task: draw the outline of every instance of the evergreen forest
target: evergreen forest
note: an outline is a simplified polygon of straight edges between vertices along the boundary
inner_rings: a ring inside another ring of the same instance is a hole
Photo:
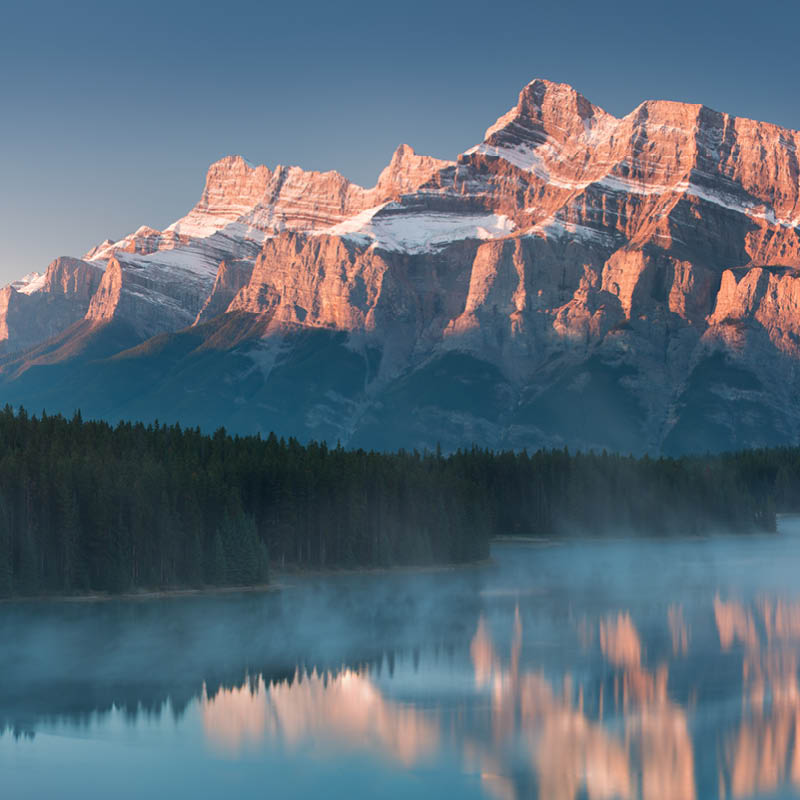
[[[8,406],[0,412],[0,596],[57,594],[265,584],[271,570],[380,567],[474,562],[488,557],[490,539],[501,534],[546,537],[613,534],[698,535],[714,532],[775,531],[776,511],[800,510],[800,447],[674,459],[553,451],[496,452],[475,448],[444,455],[440,452],[377,453],[261,436],[232,437],[222,428],[212,435],[175,426],[85,421],[79,416],[34,416]]]

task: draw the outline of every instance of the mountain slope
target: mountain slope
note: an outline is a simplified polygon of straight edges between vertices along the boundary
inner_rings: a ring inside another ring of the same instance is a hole
[[[797,155],[800,133],[686,104],[650,100],[620,119],[595,106],[569,86],[536,79],[523,89],[516,105],[487,130],[484,140],[452,162],[426,158],[401,145],[373,188],[360,188],[339,174],[250,165],[238,156],[212,164],[200,203],[163,232],[142,228],[121,240],[104,242],[80,259],[58,259],[44,276],[30,276],[6,288],[0,298],[3,394],[14,402],[106,417],[157,418],[242,431],[267,430],[378,447],[466,446],[474,442],[497,447],[578,446],[641,452],[704,450],[798,441],[800,434],[800,168]]]

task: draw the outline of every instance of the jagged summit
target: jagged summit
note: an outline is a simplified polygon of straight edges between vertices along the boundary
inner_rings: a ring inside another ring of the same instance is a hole
[[[560,120],[568,120],[572,129],[576,120],[589,120],[610,116],[600,108],[594,105],[570,85],[541,79],[534,79],[521,90],[517,104],[499,117],[497,121],[486,130],[484,141],[489,142],[494,136],[516,126],[529,131],[537,130],[542,132]]]
[[[46,349],[50,363],[90,352],[107,353],[160,336],[158,347],[143,345],[118,363],[141,364],[145,380],[126,392],[127,373],[114,373],[120,387],[104,407],[86,387],[107,385],[105,366],[84,364],[80,388],[54,389],[53,402],[74,403],[103,415],[186,416],[186,420],[391,446],[486,443],[495,446],[573,445],[656,451],[797,441],[800,433],[800,200],[799,133],[692,104],[648,100],[618,119],[567,85],[536,78],[523,88],[515,105],[487,129],[484,139],[452,162],[417,154],[408,144],[399,145],[373,187],[363,188],[336,172],[254,164],[232,155],[210,165],[198,204],[162,232],[145,226],[121,239],[104,241],[80,259],[63,258],[5,288],[0,295],[0,331],[8,396],[40,398],[25,348]],[[85,345],[92,336],[107,337],[94,350]]]

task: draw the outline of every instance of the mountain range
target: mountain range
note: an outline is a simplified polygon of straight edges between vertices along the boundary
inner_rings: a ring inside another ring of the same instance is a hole
[[[501,448],[563,447],[669,454],[800,442],[800,133],[686,103],[648,100],[620,119],[604,111],[567,85],[536,79],[523,88],[515,105],[488,128],[482,141],[450,162],[424,156],[401,144],[373,188],[361,188],[338,173],[253,165],[235,155],[210,165],[200,202],[163,232],[145,226],[121,239],[103,241],[80,258],[57,257],[42,274],[30,274],[0,290],[0,398],[16,406],[109,419],[159,420],[243,433],[268,432],[378,449],[486,446]]]

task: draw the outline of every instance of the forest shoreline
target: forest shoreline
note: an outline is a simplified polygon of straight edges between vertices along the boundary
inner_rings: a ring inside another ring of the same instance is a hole
[[[119,593],[87,592],[67,595],[61,594],[40,594],[28,596],[18,595],[0,598],[0,606],[42,603],[98,603],[124,601],[176,600],[180,599],[243,594],[266,594],[294,588],[291,579],[343,577],[405,573],[412,574],[462,571],[489,566],[495,562],[490,558],[467,562],[458,562],[446,564],[416,565],[401,565],[382,567],[325,568],[276,570],[272,573],[277,579],[266,584],[231,586],[206,586],[194,588],[184,588],[145,590]]]
[[[71,594],[40,594],[25,596],[0,597],[0,605],[36,603],[97,603],[117,601],[144,601],[252,594],[265,594],[294,588],[293,579],[325,578],[406,573],[419,574],[469,570],[491,566],[495,561],[490,557],[472,561],[419,565],[398,565],[378,567],[339,567],[335,566],[320,568],[289,567],[270,571],[274,579],[267,583],[255,585],[221,586],[209,585],[195,588],[145,589],[123,593],[101,592],[90,592]],[[561,546],[574,542],[621,541],[633,538],[674,539],[694,540],[711,538],[716,535],[742,537],[741,533],[734,531],[719,531],[700,534],[687,534],[679,537],[674,534],[639,534],[633,533],[614,536],[587,533],[568,536],[545,536],[503,534],[491,537],[490,544],[522,544],[542,547]],[[777,520],[800,518],[800,511],[776,512]],[[749,535],[762,536],[780,535],[780,531],[771,532],[755,530]]]
[[[276,583],[235,586],[207,586],[195,588],[180,588],[136,591],[119,593],[103,592],[90,592],[70,594],[40,594],[27,596],[21,595],[0,598],[0,606],[12,604],[57,603],[99,603],[119,601],[173,599],[190,598],[215,595],[228,595],[246,593],[267,593],[277,591],[284,587]]]
[[[498,535],[526,536],[532,532],[563,541],[582,536],[646,532],[652,536],[776,530],[776,512],[800,508],[800,447],[676,459],[551,451],[496,453],[476,447],[445,455],[439,451],[380,453],[261,436],[231,437],[222,428],[209,437],[198,429],[133,423],[109,424],[42,414],[40,418],[7,407],[0,412],[0,597],[138,598],[222,593],[275,584],[282,572],[301,575],[362,573],[399,566],[470,564],[489,557],[489,540]]]

